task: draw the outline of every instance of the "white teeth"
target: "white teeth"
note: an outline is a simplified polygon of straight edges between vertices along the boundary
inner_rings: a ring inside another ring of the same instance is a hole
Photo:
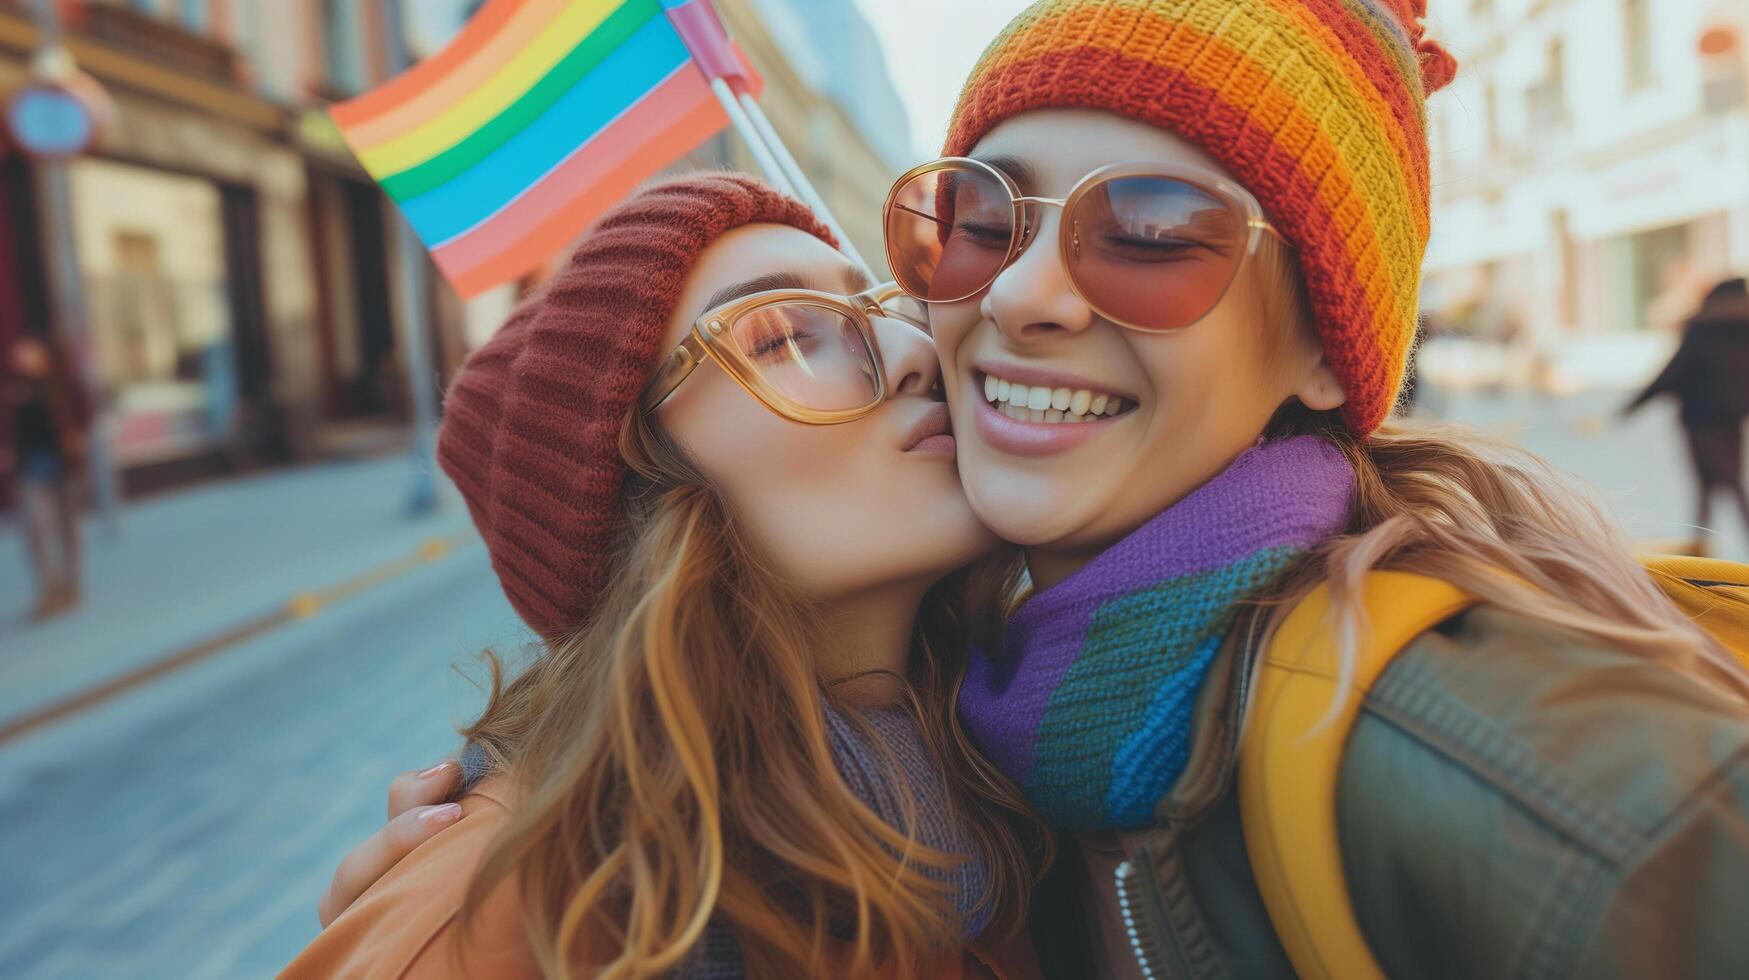
[[[986,399],[1005,415],[1016,420],[1048,424],[1092,422],[1103,416],[1120,414],[1127,406],[1122,398],[1086,389],[1072,389],[1065,387],[1028,386],[985,374],[984,391]]]

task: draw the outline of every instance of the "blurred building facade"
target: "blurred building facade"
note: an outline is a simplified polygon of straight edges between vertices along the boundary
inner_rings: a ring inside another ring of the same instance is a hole
[[[386,77],[386,6],[337,0],[62,0],[57,4],[69,50],[80,67],[104,85],[116,110],[93,150],[67,164],[75,273],[84,293],[86,350],[107,407],[111,442],[124,487],[134,492],[264,463],[305,458],[370,438],[392,438],[407,414],[392,276],[396,239],[382,197],[339,140],[321,108]],[[0,335],[52,323],[53,254],[44,248],[42,169],[15,151],[6,155],[6,236],[14,256],[46,256],[0,264]],[[39,45],[31,1],[0,1],[0,93],[25,83],[28,61]],[[460,318],[454,304],[434,295],[438,315],[427,326],[435,349],[459,357]]]
[[[116,116],[93,150],[68,164],[76,273],[85,292],[87,347],[110,412],[115,457],[126,489],[138,491],[249,466],[383,444],[403,429],[408,415],[396,215],[341,141],[324,108],[389,78],[398,52],[413,60],[436,53],[481,0],[57,0],[72,57],[114,98]],[[868,31],[843,32],[805,50],[817,62],[797,68],[798,39],[765,29],[768,14],[855,13],[850,0],[718,0],[719,11],[766,77],[765,104],[774,122],[871,261],[879,253],[878,200],[895,170],[852,114],[904,120]],[[44,246],[41,168],[12,148],[0,147],[0,341],[54,322],[52,257]],[[530,283],[508,286],[462,304],[432,270],[427,331],[441,386],[467,352],[491,334]],[[0,0],[0,98],[24,85],[38,41],[31,0]],[[724,135],[699,150],[689,164],[752,167],[735,137]],[[853,77],[833,75],[825,65],[860,65]]]
[[[1425,304],[1438,321],[1482,335],[1549,346],[1571,337],[1614,336],[1675,327],[1716,279],[1749,271],[1749,57],[1749,0],[1458,0],[1436,9],[1436,31],[1463,63],[1456,83],[1431,101],[1435,228],[1427,259]]]

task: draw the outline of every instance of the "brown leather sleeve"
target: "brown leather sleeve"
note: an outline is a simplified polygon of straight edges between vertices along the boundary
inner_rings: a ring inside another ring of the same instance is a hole
[[[462,799],[463,816],[400,862],[373,885],[309,945],[280,975],[285,980],[430,980],[471,977],[538,978],[538,970],[524,942],[520,909],[513,882],[496,890],[465,931],[458,913],[474,871],[510,813],[489,786]]]

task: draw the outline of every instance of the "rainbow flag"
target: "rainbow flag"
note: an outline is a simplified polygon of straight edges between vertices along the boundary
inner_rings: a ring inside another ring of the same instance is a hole
[[[468,297],[536,270],[635,186],[723,129],[730,121],[710,90],[710,78],[727,77],[757,95],[762,82],[741,51],[729,42],[707,0],[489,0],[446,48],[371,92],[332,108],[332,116],[359,161],[398,205],[460,296]]]

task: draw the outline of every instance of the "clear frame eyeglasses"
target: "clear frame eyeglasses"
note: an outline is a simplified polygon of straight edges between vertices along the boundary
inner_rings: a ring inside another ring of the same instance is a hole
[[[746,391],[773,412],[789,420],[808,425],[834,425],[856,420],[874,412],[886,399],[887,379],[871,319],[878,317],[900,320],[928,333],[927,309],[893,282],[850,296],[803,289],[767,290],[709,309],[695,321],[687,338],[662,361],[644,394],[643,409],[652,412],[707,359],[712,359]]]

